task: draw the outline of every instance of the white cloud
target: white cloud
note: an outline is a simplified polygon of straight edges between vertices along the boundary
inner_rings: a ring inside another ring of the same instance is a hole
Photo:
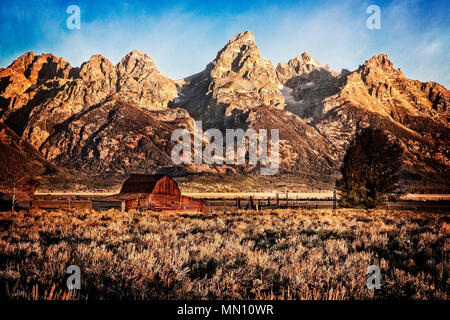
[[[38,52],[51,52],[66,59],[73,65],[79,65],[98,52],[116,64],[127,52],[137,49],[144,51],[153,59],[162,72],[173,78],[181,78],[201,71],[216,55],[223,45],[237,33],[246,30],[253,31],[262,55],[276,64],[307,51],[322,64],[328,64],[338,72],[341,68],[354,69],[375,54],[387,53],[397,68],[401,67],[406,76],[424,81],[431,80],[437,81],[449,87],[450,38],[448,29],[442,29],[442,17],[446,12],[436,12],[432,21],[419,23],[417,3],[413,1],[396,2],[390,5],[380,5],[382,30],[367,30],[366,25],[368,3],[350,0],[346,2],[320,2],[313,6],[303,3],[283,7],[276,5],[260,9],[256,12],[250,11],[232,15],[202,15],[195,12],[195,8],[180,7],[155,15],[143,13],[138,16],[112,16],[88,23],[82,21],[81,30],[64,30],[64,23],[57,25],[59,20],[49,17],[38,26],[48,34],[38,47],[28,49]]]

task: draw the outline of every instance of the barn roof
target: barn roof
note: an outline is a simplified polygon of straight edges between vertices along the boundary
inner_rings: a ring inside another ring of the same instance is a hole
[[[161,179],[166,176],[172,179],[168,175],[162,174],[132,174],[123,184],[120,193],[152,193],[157,182]]]

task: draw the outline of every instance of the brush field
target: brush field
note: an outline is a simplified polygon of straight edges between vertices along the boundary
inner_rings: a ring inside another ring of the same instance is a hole
[[[335,210],[294,210],[240,211],[216,214],[189,214],[142,212],[135,211],[124,213],[114,210],[100,212],[78,209],[53,211],[36,210],[30,212],[0,213],[0,299],[257,299],[435,299],[448,300],[450,265],[450,215],[401,211],[343,209]],[[66,270],[69,265],[79,265],[82,275],[81,290],[68,290],[66,286]],[[377,265],[381,268],[382,286],[379,290],[370,290],[366,287],[367,275],[366,270],[369,265]]]

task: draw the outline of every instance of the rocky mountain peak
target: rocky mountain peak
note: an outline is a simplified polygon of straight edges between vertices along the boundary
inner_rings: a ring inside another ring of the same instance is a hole
[[[305,51],[301,54],[301,58],[305,60],[316,60],[306,51]]]
[[[286,63],[281,61],[277,66],[276,71],[277,77],[281,84],[285,85],[290,86],[289,82],[292,82],[292,79],[303,75],[305,76],[315,70],[320,70],[323,68],[329,70],[329,68],[324,67],[315,59],[307,52],[305,52],[291,59]]]
[[[0,71],[0,117],[6,112],[20,108],[31,100],[37,92],[36,88],[42,85],[49,81],[60,80],[64,82],[73,76],[73,69],[65,59],[56,57],[52,54],[47,54],[35,55],[32,51],[24,54],[17,59],[8,67]]]
[[[45,81],[57,78],[68,78],[70,71],[72,68],[65,59],[56,57],[52,54],[47,54],[35,55],[34,52],[29,52],[24,54],[13,62],[6,70],[18,76],[22,76],[28,80],[30,85],[34,85],[45,82]]]
[[[242,44],[242,43],[253,42],[253,43],[255,42],[255,38],[253,33],[251,31],[247,30],[245,31],[240,33],[233,37],[228,43],[234,43],[238,42]]]
[[[261,56],[253,34],[247,31],[234,36],[218,53],[202,72],[176,82],[162,74],[149,56],[138,50],[130,52],[115,66],[103,56],[96,54],[78,68],[72,68],[67,61],[49,54],[36,55],[32,51],[23,55],[6,68],[0,68],[0,121],[49,160],[76,173],[107,173],[124,175],[135,170],[154,170],[174,165],[170,158],[171,145],[170,138],[171,132],[180,126],[192,130],[194,120],[203,120],[203,130],[214,128],[222,130],[230,128],[280,129],[281,171],[317,175],[319,179],[327,175],[334,175],[347,146],[357,129],[367,126],[382,127],[401,143],[405,151],[404,170],[417,176],[448,179],[449,157],[449,117],[450,93],[445,87],[434,82],[423,82],[409,79],[383,54],[370,58],[355,71],[343,70],[341,74],[323,66],[307,52],[279,64],[275,70],[273,64]],[[250,172],[252,167],[235,169]]]
[[[29,67],[32,63],[35,57],[35,53],[33,52],[27,52],[15,60],[8,68],[9,68],[16,72],[21,73],[25,73],[25,72]]]
[[[116,84],[116,89],[124,101],[135,103],[146,109],[157,110],[166,109],[169,102],[173,101],[177,95],[177,90],[174,81],[161,73],[157,68],[153,60],[146,54],[139,50],[135,50],[127,54],[116,66],[118,80]]]
[[[43,154],[45,158],[71,170],[97,173],[99,168],[108,170],[114,168],[124,174],[139,169],[170,165],[170,134],[178,126],[188,127],[193,122],[185,110],[167,108],[168,103],[176,97],[177,91],[173,80],[161,74],[150,57],[140,51],[133,51],[128,54],[115,66],[102,55],[96,54],[78,68],[71,68],[67,61],[49,54],[37,55],[29,52],[19,58],[8,67],[0,71],[0,123],[3,123]]]
[[[278,79],[282,85],[281,90],[286,102],[286,110],[290,111],[307,119],[322,113],[323,109],[323,99],[334,94],[338,91],[343,79],[338,72],[332,70],[327,66],[323,66],[307,52],[305,52],[291,59],[286,63],[281,61],[277,66],[276,71]]]
[[[252,69],[255,67],[260,67],[269,68],[274,66],[268,60],[264,59],[260,56],[259,50],[255,42],[254,36],[250,31],[246,31],[237,35],[225,45],[223,49],[219,51],[216,58],[212,63],[207,71],[214,78],[221,78],[226,77],[232,73],[236,73],[245,78],[250,78]]]
[[[414,84],[410,80],[405,77],[400,69],[397,70],[386,54],[380,54],[365,61],[358,69],[348,76],[348,81],[343,91],[352,99],[357,96],[358,97],[369,95],[383,104],[375,107],[376,101],[368,104],[378,112],[390,114],[397,100],[392,100],[393,98],[403,100],[403,95],[415,94],[412,91],[417,91]],[[409,109],[416,109],[411,103],[407,103]],[[359,95],[354,94],[355,88],[358,88]]]
[[[299,64],[307,65],[311,65],[317,68],[318,68],[322,67],[318,61],[312,57],[309,53],[305,51],[301,55],[294,57],[296,58],[290,59],[294,62],[295,60]]]
[[[188,82],[183,85],[180,91],[180,98],[177,105],[187,109],[194,118],[202,119],[206,127],[222,127],[245,121],[239,118],[250,108],[259,107],[284,107],[284,99],[278,87],[278,82],[273,64],[268,60],[262,57],[255,42],[255,37],[249,30],[235,36],[219,51],[215,59],[209,64],[203,72],[189,78]]]
[[[387,54],[380,54],[376,56],[372,56],[369,60],[366,60],[364,64],[359,68],[363,73],[367,73],[371,71],[372,70],[376,70],[378,74],[379,73],[381,72],[388,73],[398,73],[399,75],[403,75],[400,69],[396,70],[393,64],[390,60]]]
[[[144,70],[150,71],[156,68],[154,61],[146,54],[139,50],[134,50],[129,53],[120,61],[116,67],[121,75],[128,74],[132,76],[140,73]]]
[[[94,81],[102,79],[108,76],[112,73],[114,69],[114,65],[107,59],[99,54],[91,56],[88,62],[83,63],[80,68],[80,71],[79,75],[83,80],[88,81]]]

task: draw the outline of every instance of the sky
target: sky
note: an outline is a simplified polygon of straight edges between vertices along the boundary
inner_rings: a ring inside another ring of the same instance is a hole
[[[333,69],[339,71],[343,68],[354,70],[372,56],[382,53],[388,54],[395,67],[401,68],[407,77],[424,81],[436,81],[450,89],[450,0],[434,1],[344,1],[241,0],[127,1],[100,1],[0,0],[0,67],[6,67],[25,52],[50,53],[66,59],[73,66],[78,66],[94,54],[101,54],[115,64],[131,50],[142,50],[154,60],[159,70],[173,79],[179,79],[202,71],[208,63],[214,59],[218,51],[237,33],[249,30],[253,32],[262,56],[271,60],[275,66],[279,62],[288,60],[307,51],[323,65],[327,64]],[[80,9],[80,29],[68,29],[66,22],[70,15],[66,12],[68,5],[77,5]],[[381,29],[367,29],[366,21],[373,14],[365,12],[370,5],[377,5],[380,9]]]

